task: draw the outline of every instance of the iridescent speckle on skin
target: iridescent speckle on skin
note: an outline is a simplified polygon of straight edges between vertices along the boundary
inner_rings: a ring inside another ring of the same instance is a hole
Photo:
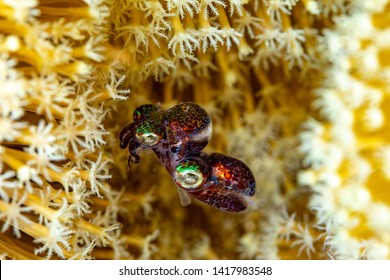
[[[205,110],[200,106],[194,103],[187,102],[185,103],[181,103],[167,110],[164,119],[164,123],[167,130],[167,139],[172,151],[178,155],[178,160],[182,159],[186,155],[199,152],[206,147],[211,137],[211,133],[212,129],[211,124],[211,119]]]
[[[122,129],[119,136],[121,148],[129,147],[129,165],[140,162],[140,151],[147,149],[152,149],[180,189],[179,194],[187,196],[181,198],[183,203],[189,196],[210,205],[222,211],[237,212],[247,209],[252,203],[255,192],[255,182],[252,172],[244,163],[237,159],[217,153],[207,154],[202,152],[211,138],[212,127],[210,117],[202,107],[192,102],[184,102],[166,110],[156,105],[146,104],[136,108],[133,114],[134,121]]]
[[[162,111],[162,110],[158,105],[152,104],[144,104],[146,105],[142,105],[136,108],[133,113],[133,120],[135,121],[139,121],[146,120],[150,118],[158,113]]]

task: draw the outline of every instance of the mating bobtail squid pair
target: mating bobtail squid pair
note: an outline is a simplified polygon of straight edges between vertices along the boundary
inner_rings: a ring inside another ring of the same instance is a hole
[[[150,104],[142,105],[134,110],[133,117],[134,121],[122,129],[119,136],[121,149],[129,147],[129,165],[140,162],[140,152],[146,149],[151,149],[155,153],[178,187],[179,194],[183,205],[189,205],[192,197],[223,211],[237,212],[242,211],[252,204],[255,192],[255,179],[249,168],[240,160],[218,153],[207,154],[201,151],[207,146],[212,134],[212,125],[210,116],[200,105],[190,102],[183,102],[165,111],[158,105]]]

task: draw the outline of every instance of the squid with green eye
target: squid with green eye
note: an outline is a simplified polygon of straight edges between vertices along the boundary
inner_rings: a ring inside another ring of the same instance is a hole
[[[140,162],[139,154],[142,150],[151,149],[157,156],[177,185],[182,205],[188,205],[193,198],[208,204],[222,211],[237,212],[242,211],[252,204],[255,191],[255,182],[252,172],[244,163],[237,159],[220,154],[214,153],[210,155],[202,152],[211,138],[212,126],[210,117],[202,107],[192,102],[184,102],[166,110],[156,105],[150,104],[143,105],[135,109],[133,116],[134,121],[122,129],[119,136],[121,148],[129,147],[129,165]]]

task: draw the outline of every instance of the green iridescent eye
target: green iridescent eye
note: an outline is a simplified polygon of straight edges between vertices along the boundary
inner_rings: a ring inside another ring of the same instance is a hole
[[[136,131],[136,138],[140,143],[145,145],[148,146],[153,146],[159,143],[162,138],[162,133],[151,123],[146,123],[139,126]]]
[[[133,113],[133,117],[134,121],[145,120],[149,118],[154,114],[158,112],[160,109],[157,105],[151,104],[144,104],[146,105],[142,105],[136,108]]]
[[[198,159],[194,158],[188,158],[179,163],[175,170],[175,180],[179,186],[187,190],[192,190],[199,189],[203,185],[207,178],[208,174],[208,168],[206,164],[202,161]]]

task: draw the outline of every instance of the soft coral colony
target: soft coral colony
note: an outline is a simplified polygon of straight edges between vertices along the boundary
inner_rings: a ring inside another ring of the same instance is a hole
[[[325,244],[329,249],[330,254],[335,258],[360,259],[390,259],[390,234],[389,165],[390,161],[389,140],[390,47],[390,17],[390,6],[388,1],[368,1],[361,4],[361,12],[353,13],[349,16],[337,17],[336,26],[332,32],[327,31],[323,39],[327,47],[325,54],[332,63],[327,70],[324,78],[314,92],[315,98],[313,105],[319,112],[322,122],[317,119],[309,119],[304,124],[304,130],[299,134],[302,141],[300,149],[306,154],[305,161],[312,168],[299,172],[299,182],[309,186],[313,193],[308,207],[316,212],[317,223],[323,226],[327,236]]]
[[[385,0],[369,1],[256,0],[252,1],[202,0],[128,1],[106,0],[46,0],[14,1],[0,0],[0,253],[3,258],[20,259],[55,258],[197,258],[202,259],[225,258],[335,258],[386,259],[390,258],[389,145],[389,49],[390,2]],[[212,149],[240,158],[251,167],[259,187],[256,202],[251,212],[236,215],[220,212],[195,203],[185,208],[181,206],[172,182],[153,157],[145,155],[139,165],[127,171],[126,151],[119,150],[117,134],[121,127],[130,122],[131,111],[140,104],[161,102],[164,108],[189,99],[205,107],[213,118]],[[127,101],[127,87],[133,91]]]
[[[107,6],[97,1],[85,2],[74,1],[65,6],[57,5],[57,1],[0,1],[0,185],[1,251],[3,257],[19,259],[56,258],[89,258],[93,249],[107,246],[114,247],[118,241],[114,240],[120,229],[117,219],[117,198],[119,192],[111,189],[106,180],[110,178],[109,169],[110,157],[102,150],[107,132],[102,123],[107,113],[104,103],[109,99],[123,99],[127,91],[118,89],[121,80],[115,73],[115,68],[103,62],[102,50],[105,22],[109,13]]]

